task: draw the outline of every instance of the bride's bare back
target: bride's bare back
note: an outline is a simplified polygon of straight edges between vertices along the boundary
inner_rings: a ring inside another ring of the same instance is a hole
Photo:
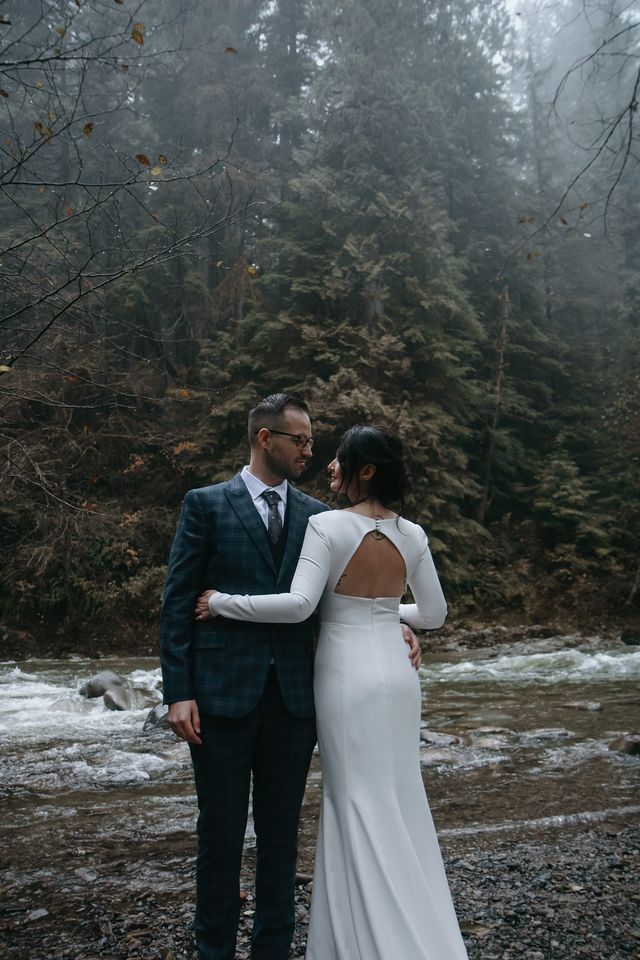
[[[379,597],[401,597],[406,591],[406,568],[405,563],[397,547],[382,533],[375,529],[365,535],[348,562],[335,587],[335,594],[372,599]]]

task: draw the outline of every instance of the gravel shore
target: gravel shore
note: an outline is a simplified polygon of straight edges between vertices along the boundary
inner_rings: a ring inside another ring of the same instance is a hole
[[[441,844],[470,960],[627,960],[640,958],[640,819],[628,817],[610,822],[556,829],[524,837],[502,834],[447,838]],[[46,851],[30,850],[25,846],[5,854],[0,915],[0,945],[4,960],[194,960],[191,925],[193,910],[193,837],[182,834],[153,840],[97,841],[88,852],[86,845]],[[303,959],[311,888],[309,863],[301,863],[297,895],[298,920],[292,960]],[[249,958],[249,937],[253,913],[252,856],[248,851],[244,867],[242,917],[236,960]]]

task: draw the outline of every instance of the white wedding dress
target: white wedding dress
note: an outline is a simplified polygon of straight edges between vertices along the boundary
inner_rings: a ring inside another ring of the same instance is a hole
[[[467,960],[421,775],[419,759],[420,691],[417,672],[412,668],[400,626],[400,619],[418,628],[437,628],[445,620],[446,606],[423,529],[403,519],[377,520],[347,510],[327,512],[311,517],[290,594],[259,596],[212,595],[208,604],[212,615],[264,622],[294,622],[306,619],[320,602],[321,629],[315,661],[314,686],[323,787],[306,960]],[[401,554],[416,604],[400,604],[398,597],[363,598],[334,593],[337,583],[367,535],[386,536]]]

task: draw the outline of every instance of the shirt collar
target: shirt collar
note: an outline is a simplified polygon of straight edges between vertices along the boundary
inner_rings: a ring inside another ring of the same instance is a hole
[[[288,483],[286,479],[276,486],[269,486],[250,472],[248,466],[244,466],[241,472],[241,477],[245,484],[253,500],[257,501],[265,490],[273,490],[279,494],[285,506],[287,502]]]

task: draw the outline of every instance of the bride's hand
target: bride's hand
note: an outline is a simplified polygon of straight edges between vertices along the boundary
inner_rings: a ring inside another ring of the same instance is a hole
[[[212,615],[210,612],[208,605],[208,598],[219,591],[211,589],[203,592],[198,598],[196,602],[195,617],[196,621],[203,621],[212,619]]]
[[[421,663],[421,651],[418,639],[408,625],[402,623],[401,625],[403,637],[409,648],[409,658],[414,669],[418,670]]]

